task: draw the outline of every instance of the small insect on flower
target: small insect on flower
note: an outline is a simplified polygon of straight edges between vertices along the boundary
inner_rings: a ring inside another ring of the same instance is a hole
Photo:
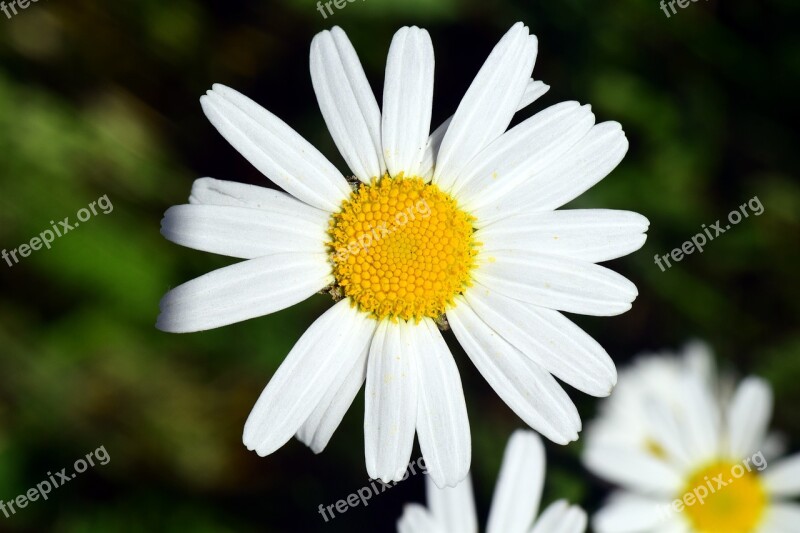
[[[539,45],[526,26],[517,22],[495,46],[450,119],[430,134],[435,54],[427,31],[408,26],[397,31],[389,47],[381,111],[351,42],[339,27],[320,33],[312,40],[310,60],[312,82],[322,114],[334,141],[358,183],[355,187],[318,151],[279,118],[231,88],[216,84],[201,100],[203,110],[220,133],[258,169],[286,192],[205,178],[195,181],[188,204],[169,208],[162,223],[162,235],[178,244],[246,260],[178,286],[163,298],[157,327],[168,332],[190,332],[214,328],[276,312],[326,289],[336,302],[297,342],[256,403],[244,429],[244,444],[264,457],[281,447],[294,435],[318,453],[324,448],[366,380],[365,446],[368,475],[388,482],[403,477],[416,434],[431,476],[438,486],[454,486],[468,474],[471,456],[470,431],[459,372],[440,330],[449,326],[480,372],[521,420],[561,445],[577,439],[581,424],[577,410],[554,376],[589,395],[608,396],[616,381],[616,367],[601,346],[561,313],[616,315],[629,309],[638,292],[631,282],[597,263],[626,255],[643,245],[648,221],[637,213],[608,210],[555,210],[604,178],[621,160],[629,147],[619,123],[596,124],[589,107],[571,101],[553,105],[506,131],[516,112],[546,93],[548,86],[530,78]]]
[[[493,498],[486,529],[486,533],[584,533],[587,523],[587,516],[584,510],[563,500],[556,501],[547,507],[536,520],[543,490],[546,467],[545,449],[540,438],[534,432],[518,430],[512,435],[507,445]],[[454,488],[437,488],[427,477],[427,508],[417,504],[410,504],[405,507],[403,515],[397,524],[397,533],[478,533],[477,517],[470,475],[462,482]]]
[[[769,463],[781,455],[783,445],[777,436],[768,433],[773,401],[771,387],[760,378],[748,377],[737,386],[730,379],[716,379],[711,353],[705,345],[694,343],[686,348],[682,356],[663,354],[644,356],[622,373],[616,393],[602,405],[600,415],[587,430],[584,462],[592,472],[622,488],[593,519],[594,529],[600,533],[679,531],[689,533],[784,533],[798,530],[800,523],[800,506],[785,500],[800,495],[800,454]]]

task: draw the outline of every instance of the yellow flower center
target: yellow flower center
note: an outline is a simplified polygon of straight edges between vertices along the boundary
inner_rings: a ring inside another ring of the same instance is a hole
[[[337,285],[361,310],[381,319],[386,317],[419,320],[424,317],[439,318],[453,302],[454,297],[470,285],[470,273],[474,265],[477,245],[473,238],[473,218],[458,207],[454,199],[433,184],[427,184],[419,177],[386,176],[367,185],[361,184],[342,205],[341,211],[332,215],[329,231],[332,240],[329,244]]]
[[[755,531],[763,516],[767,503],[767,495],[757,472],[748,471],[743,464],[725,461],[718,461],[699,470],[691,476],[682,494],[694,494],[697,500],[691,505],[686,505],[683,512],[696,532],[700,533],[749,533]],[[707,494],[701,502],[701,494]]]

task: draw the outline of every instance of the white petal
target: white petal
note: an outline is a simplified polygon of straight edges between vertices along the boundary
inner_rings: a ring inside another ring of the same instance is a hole
[[[768,466],[763,474],[763,480],[771,494],[776,496],[793,497],[800,495],[800,453],[798,453],[778,461]]]
[[[537,81],[533,79],[530,79],[524,91],[521,99],[517,107],[517,111],[521,110],[533,103],[549,91],[550,87],[541,81]]]
[[[452,187],[459,175],[473,157],[505,131],[517,109],[529,80],[537,54],[537,42],[535,37],[529,35],[528,28],[519,22],[510,29],[495,47],[478,73],[461,101],[443,140],[437,156],[433,181],[446,191]]]
[[[773,431],[767,434],[761,446],[761,450],[766,459],[770,460],[784,456],[786,454],[788,447],[788,438],[784,433],[777,431]]]
[[[253,185],[204,177],[193,181],[189,202],[192,204],[240,207],[255,209],[261,209],[277,213],[292,214],[300,210],[311,213],[323,213],[327,216],[331,216],[329,212],[314,208],[290,195],[274,189]]]
[[[532,524],[537,513],[541,497],[546,467],[545,452],[541,439],[534,433],[530,431],[517,430],[511,437],[506,447],[500,472],[491,504],[487,526],[487,533],[526,533]]]
[[[693,533],[683,517],[678,516],[676,517],[671,517],[664,520],[664,522],[652,533]]]
[[[577,197],[608,175],[622,160],[628,149],[628,142],[620,125],[615,122],[606,122],[594,126],[585,137],[576,144],[556,162],[550,165],[521,186],[502,197],[498,201],[475,210],[472,214],[484,224],[523,211],[552,211]]]
[[[245,96],[226,86],[215,84],[212,89],[200,99],[203,110],[210,121],[230,144],[261,172],[282,188],[300,200],[312,206],[331,212],[338,210],[341,204],[349,195],[351,190],[341,173],[315,148],[290,127],[274,115]]]
[[[295,201],[302,208],[291,214],[239,207],[191,204],[174,206],[167,210],[161,224],[161,234],[172,242],[195,249],[227,256],[249,259],[281,252],[325,253],[329,214]]]
[[[642,410],[647,419],[642,421],[645,427],[644,431],[648,438],[663,449],[667,458],[683,468],[690,469],[696,468],[696,463],[691,452],[691,445],[687,445],[685,433],[677,417],[678,413],[670,403],[663,401],[655,401],[649,397]],[[637,441],[637,447],[643,444]]]
[[[351,348],[355,350],[361,349],[361,354],[350,367],[344,360],[336,372],[335,378],[313,412],[301,427],[297,434],[297,438],[312,449],[316,453],[320,453],[327,445],[362,386],[366,378],[367,360],[372,334],[377,326],[377,322],[365,314],[356,312],[352,320],[360,322],[365,331],[358,330],[361,334],[356,340],[361,341],[362,345],[352,344]],[[372,333],[367,334],[371,329]]]
[[[174,288],[163,297],[160,304],[161,311],[156,326],[163,331],[181,333],[207,330],[269,314],[294,305],[306,299],[334,281],[326,254],[293,252],[270,255],[242,262],[213,271]]]
[[[676,518],[676,514],[672,508],[670,501],[650,498],[626,492],[619,492],[612,495],[608,502],[593,518],[593,526],[598,532],[607,533],[639,533],[649,531],[653,531],[666,520],[670,518]]]
[[[297,438],[312,449],[313,453],[320,453],[324,450],[365,381],[368,350],[369,344],[367,343],[362,355],[348,372],[340,371],[337,375],[336,381],[328,390],[325,397],[319,403],[312,414],[297,433]]]
[[[414,327],[418,355],[417,364],[419,400],[417,418],[417,431],[420,448],[424,457],[428,474],[438,487],[454,486],[463,480],[469,471],[471,456],[470,432],[464,395],[457,367],[445,342],[432,320],[426,317]]]
[[[709,385],[696,375],[687,375],[679,392],[679,397],[684,403],[685,407],[684,411],[685,417],[684,431],[688,443],[687,448],[692,453],[692,459],[697,463],[711,460],[720,453],[720,433],[721,417],[720,406]]]
[[[531,529],[530,533],[583,533],[586,528],[588,520],[586,513],[583,509],[578,506],[571,506],[564,500],[559,500],[550,505],[536,522],[535,526]]]
[[[502,135],[474,157],[468,168],[461,173],[451,192],[459,199],[468,211],[474,211],[497,200],[531,179],[560,158],[585,135],[594,124],[594,117],[588,105],[582,106],[576,102],[562,102],[537,113]]]
[[[444,528],[438,523],[425,507],[418,504],[409,504],[404,507],[403,513],[397,524],[397,529],[398,533],[452,533],[451,531]]]
[[[371,345],[367,373],[365,395],[365,417],[364,421],[366,464],[369,477],[387,482],[400,480],[404,475],[409,462],[414,440],[417,408],[417,391],[418,383],[416,363],[419,346],[415,345],[411,332],[414,327],[402,320],[394,323],[387,319],[379,323]]]
[[[432,43],[427,31],[414,27],[404,27],[395,34],[391,44],[387,61],[383,100],[382,129],[382,139],[383,153],[389,175],[396,176],[403,172],[407,177],[418,175],[430,131],[434,76],[434,56]]]
[[[479,285],[466,292],[466,301],[487,325],[534,362],[575,388],[594,396],[607,396],[615,385],[617,376],[614,363],[603,348],[575,324],[558,312],[527,304],[488,290]]]
[[[559,528],[570,508],[569,503],[565,500],[558,500],[549,505],[536,521],[530,533],[554,533]]]
[[[729,452],[733,458],[742,459],[747,457],[759,450],[765,440],[772,413],[773,403],[772,389],[765,380],[750,376],[739,385],[729,406],[727,414],[729,445]]]
[[[474,238],[482,244],[482,252],[487,255],[499,250],[519,250],[571,258],[576,260],[594,263],[619,258],[639,249],[645,243],[649,220],[635,212],[603,209],[568,210],[522,213],[499,220],[477,231]]]
[[[300,428],[313,412],[334,382],[341,367],[353,367],[361,355],[364,345],[372,334],[374,327],[369,318],[350,305],[350,301],[346,299],[336,304],[314,322],[294,346],[263,391],[248,418],[244,428],[243,441],[249,450],[255,450],[261,457],[270,454],[285,444]]]
[[[787,503],[778,503],[770,505],[766,513],[763,524],[759,529],[759,533],[800,533],[800,504],[785,502]]]
[[[647,453],[643,450],[630,449],[600,445],[587,447],[583,454],[583,460],[587,468],[600,477],[634,491],[663,496],[670,498],[681,490],[684,479],[675,468]]]
[[[588,516],[584,510],[578,506],[571,506],[567,511],[559,527],[553,533],[584,533],[587,527],[588,521]]]
[[[713,353],[711,347],[705,342],[697,340],[691,340],[683,348],[683,362],[686,372],[696,375],[702,382],[707,383],[711,386],[717,379],[717,371]]]
[[[513,298],[539,306],[573,313],[600,316],[612,316],[626,312],[638,294],[635,285],[622,276],[605,267],[582,261],[519,250],[502,250],[491,253],[480,253],[481,263],[474,273],[474,279],[492,290]]]
[[[577,440],[581,425],[581,420],[574,404],[551,374],[511,345],[484,322],[462,297],[458,297],[455,307],[448,311],[447,318],[457,339],[480,372],[501,398],[524,422],[551,440],[562,445]]]
[[[426,475],[426,490],[428,506],[437,523],[443,525],[445,530],[449,532],[478,533],[477,517],[471,480],[469,474],[463,481],[454,487],[439,489],[433,482],[430,477]]]
[[[420,166],[419,174],[427,183],[432,179],[435,167],[435,162],[443,140],[448,128],[452,122],[452,116],[447,119],[429,136]]]
[[[354,48],[341,28],[335,27],[328,31],[324,31],[316,35],[311,43],[310,66],[313,87],[324,119],[336,145],[351,170],[362,182],[369,183],[370,178],[383,176],[386,170],[381,148],[381,119],[379,107]]]
[[[419,175],[429,181],[433,176],[435,164],[442,141],[448,128],[454,116],[450,116],[432,133],[428,139],[425,149],[424,156],[420,168]],[[520,111],[537,100],[542,96],[549,91],[550,87],[542,82],[530,79],[516,110]]]

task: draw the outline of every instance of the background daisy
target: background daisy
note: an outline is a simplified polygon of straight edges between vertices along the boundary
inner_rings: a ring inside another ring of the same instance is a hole
[[[711,355],[705,345],[696,343],[688,346],[681,356],[665,353],[643,356],[620,374],[619,393],[601,404],[601,414],[587,430],[584,463],[595,474],[622,487],[594,518],[594,528],[603,533],[621,532],[762,533],[799,531],[800,525],[800,505],[786,500],[800,495],[800,454],[773,461],[781,451],[780,438],[767,434],[773,403],[772,389],[763,379],[750,376],[734,387],[731,379],[717,380]]]
[[[493,498],[486,528],[486,533],[584,533],[587,522],[586,513],[579,507],[560,500],[549,505],[538,518],[546,468],[545,450],[540,438],[534,432],[518,430],[509,439],[505,452]],[[471,478],[469,476],[456,487],[440,489],[426,477],[427,507],[417,504],[408,504],[397,524],[397,533],[477,533],[479,529],[473,494]]]

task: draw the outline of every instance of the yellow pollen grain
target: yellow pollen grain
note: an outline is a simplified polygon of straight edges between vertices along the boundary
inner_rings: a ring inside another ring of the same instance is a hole
[[[337,286],[362,310],[377,318],[419,320],[424,317],[438,318],[452,305],[455,297],[471,284],[470,278],[479,244],[474,241],[473,218],[458,207],[454,199],[433,184],[429,184],[417,177],[401,177],[384,176],[368,185],[362,183],[343,204],[340,211],[332,215],[329,230],[331,240],[328,244]]]
[[[702,504],[696,501],[691,506],[686,505],[682,511],[695,532],[702,533],[750,533],[756,531],[763,517],[768,501],[766,492],[757,471],[748,471],[742,464],[726,461],[717,461],[692,473],[682,494],[708,494],[704,499]],[[726,485],[719,486],[720,481]]]
[[[647,452],[652,455],[659,459],[666,459],[668,456],[666,450],[656,441],[651,439],[647,439],[644,445]]]

